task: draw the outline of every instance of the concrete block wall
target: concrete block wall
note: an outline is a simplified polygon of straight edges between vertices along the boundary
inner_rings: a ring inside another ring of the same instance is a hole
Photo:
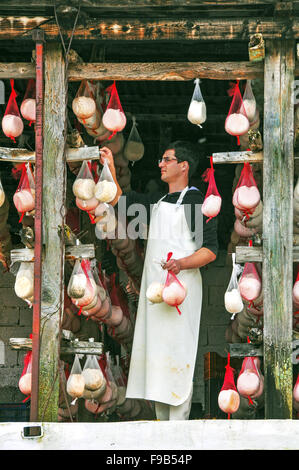
[[[224,295],[229,282],[232,270],[231,264],[227,262],[227,250],[220,250],[216,260],[211,264],[201,270],[203,285],[203,298],[198,349],[194,376],[193,403],[201,403],[204,409],[205,404],[204,373],[204,355],[208,352],[216,352],[225,358],[227,345],[225,339],[225,331],[230,321],[231,315],[225,310],[224,303]]]
[[[231,317],[224,308],[224,296],[231,274],[231,266],[227,264],[227,251],[220,251],[216,261],[201,271],[203,280],[203,299],[198,351],[194,379],[193,403],[201,403],[204,408],[204,353],[214,351],[221,355],[225,355],[225,330]],[[0,360],[0,403],[19,403],[25,398],[18,388],[18,381],[23,369],[23,360],[25,353],[11,350],[8,343],[10,337],[28,337],[32,330],[32,311],[25,302],[18,298],[14,291],[15,276],[10,273],[3,273],[0,267],[0,358],[1,360],[1,348],[4,344],[4,363]]]
[[[25,351],[15,351],[10,348],[8,344],[9,338],[14,337],[24,338],[29,336],[32,331],[32,308],[30,309],[25,302],[16,296],[14,289],[15,276],[9,272],[4,272],[0,266],[0,403],[21,403],[25,396],[18,390],[18,381],[23,369],[23,359],[25,355]]]

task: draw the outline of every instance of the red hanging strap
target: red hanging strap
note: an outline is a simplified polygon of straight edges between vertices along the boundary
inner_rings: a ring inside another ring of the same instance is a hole
[[[181,287],[184,288],[184,287],[180,282],[176,276],[173,272],[174,271],[169,270],[168,273],[171,274]],[[173,254],[174,253],[170,252],[167,254],[167,258],[166,262],[168,262],[171,258]],[[179,314],[180,316],[181,314],[181,312],[177,305],[175,307],[177,310]],[[167,284],[167,279],[166,282]]]
[[[10,79],[11,93],[12,100],[13,98],[14,100],[17,96],[17,94],[14,88],[14,79]]]
[[[95,219],[95,217],[89,212],[91,211],[86,211],[88,214],[90,220],[92,224],[96,224]]]
[[[230,88],[227,91],[227,92],[229,96],[233,96],[236,92],[239,87],[239,80],[237,80],[236,83],[232,82],[228,83],[230,84]]]
[[[25,214],[25,212],[23,212],[22,211],[21,216],[19,220],[19,223],[21,223]]]

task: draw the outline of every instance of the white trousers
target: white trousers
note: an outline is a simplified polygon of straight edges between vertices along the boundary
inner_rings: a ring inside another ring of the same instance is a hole
[[[159,402],[155,402],[155,408],[156,416],[157,420],[163,421],[174,420],[188,420],[191,408],[192,402],[193,388],[192,384],[192,388],[187,400],[180,405],[176,406],[171,405]]]

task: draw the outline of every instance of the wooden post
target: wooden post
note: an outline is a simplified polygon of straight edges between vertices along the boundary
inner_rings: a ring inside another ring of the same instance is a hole
[[[293,102],[294,62],[294,44],[292,40],[268,40],[266,46],[266,51],[264,81],[264,139],[263,196],[264,211],[263,222],[263,278],[264,300],[264,361],[265,383],[265,419],[290,419],[292,415],[292,314],[293,252],[292,248],[293,230],[293,173],[294,169],[293,132],[294,109]]]
[[[59,235],[59,226],[63,225],[65,214],[65,196],[66,178],[64,146],[66,104],[65,87],[65,65],[60,44],[51,43],[46,45],[45,58],[44,132],[43,185],[43,230],[44,252],[42,284],[41,328],[39,390],[39,420],[50,422],[57,421],[59,390],[58,362],[60,351],[59,324],[63,310],[64,244]]]

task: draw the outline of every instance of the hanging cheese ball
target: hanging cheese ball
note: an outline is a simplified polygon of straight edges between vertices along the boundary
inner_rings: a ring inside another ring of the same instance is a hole
[[[84,378],[82,374],[71,374],[68,379],[67,384],[67,392],[71,397],[75,398],[79,398],[83,395],[85,384]]]
[[[90,390],[94,390],[98,389],[102,386],[105,381],[105,379],[102,372],[100,368],[96,369],[87,368],[83,370],[82,374],[84,378],[85,382],[85,388],[89,389]]]
[[[238,409],[240,405],[240,398],[239,394],[235,390],[230,389],[226,390],[221,390],[218,396],[218,404],[220,409],[225,413],[230,414],[235,413]]]
[[[249,121],[245,115],[238,113],[234,113],[229,115],[226,119],[225,124],[225,128],[226,132],[232,135],[236,136],[245,134],[249,129],[250,125]]]
[[[73,191],[74,195],[80,199],[85,200],[90,200],[94,197],[95,183],[93,179],[89,178],[78,178],[74,181],[73,186]]]
[[[146,292],[146,296],[149,301],[153,303],[159,303],[163,302],[162,292],[163,292],[164,285],[158,282],[152,282],[148,287]]]
[[[22,102],[20,110],[22,115],[24,119],[35,122],[36,118],[36,100],[32,98],[27,98]]]
[[[224,300],[226,310],[230,313],[238,313],[242,311],[244,306],[243,303],[241,296],[238,289],[232,289],[232,290],[225,293]]]
[[[202,101],[192,100],[189,107],[187,117],[189,121],[193,124],[199,125],[206,121],[206,105],[204,101]]]
[[[72,108],[74,113],[78,118],[82,119],[86,119],[91,117],[96,111],[96,104],[94,99],[89,97],[84,96],[80,96],[76,98],[75,98],[72,103]]]
[[[103,126],[107,129],[112,132],[119,132],[123,130],[126,125],[126,117],[124,113],[118,109],[108,108],[105,112],[102,119]]]
[[[114,200],[115,197],[117,192],[117,188],[116,183],[104,180],[98,182],[95,187],[95,193],[94,191],[95,196],[100,202],[104,202],[108,203]]]
[[[12,114],[8,114],[3,117],[2,122],[2,127],[4,134],[8,137],[13,138],[18,137],[22,134],[24,127],[22,119],[18,116]]]
[[[18,386],[21,392],[26,395],[30,395],[31,393],[32,375],[31,373],[26,373],[20,378]]]

